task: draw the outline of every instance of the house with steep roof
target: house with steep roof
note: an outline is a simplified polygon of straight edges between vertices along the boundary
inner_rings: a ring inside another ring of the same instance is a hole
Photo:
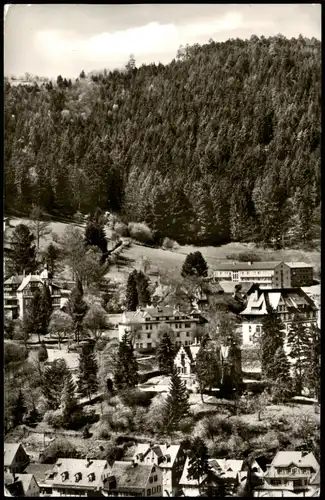
[[[52,496],[92,496],[101,494],[106,481],[111,472],[111,468],[106,460],[76,459],[59,458],[53,468],[47,475],[45,479],[45,484],[48,488],[52,488]]]
[[[179,482],[179,486],[183,492],[183,496],[201,496],[202,489],[204,488],[207,483],[209,479],[207,474],[201,475],[203,476],[195,479],[189,475],[188,469],[189,467],[189,457],[187,457],[185,463],[183,471],[181,478]]]
[[[25,469],[24,473],[33,475],[39,487],[40,492],[40,496],[52,496],[52,482],[47,480],[47,477],[52,473],[53,469],[53,465],[48,464],[34,463],[30,463]]]
[[[317,324],[317,307],[313,301],[301,288],[277,289],[265,289],[261,288],[256,284],[249,293],[246,308],[239,314],[242,318],[242,336],[244,345],[254,345],[262,331],[262,325],[263,319],[268,313],[268,307],[271,307],[279,316],[285,327],[285,331],[289,330],[291,324],[295,314],[299,313],[305,325]]]
[[[21,492],[25,497],[40,497],[40,489],[36,480],[33,474],[28,474],[24,473],[20,474],[14,474],[14,475],[5,472],[4,477],[5,486],[9,487],[9,490],[13,489],[17,491],[17,484],[13,486],[13,483],[22,483],[18,487]]]
[[[305,454],[300,451],[279,451],[275,456],[264,475],[264,485],[257,488],[257,491],[266,493],[268,496],[269,493],[281,491],[286,497],[288,493],[303,494],[310,490],[310,483],[312,479],[317,478],[316,474],[319,470],[320,466],[312,452]]]
[[[164,307],[159,306],[155,307],[148,306],[144,308],[138,308],[137,311],[125,311],[119,324],[119,340],[121,341],[124,335],[127,334],[133,339],[135,335],[134,344],[135,350],[139,352],[152,352],[156,348],[159,341],[159,327],[164,324],[168,325],[175,334],[175,346],[186,345],[190,345],[192,341],[191,336],[191,330],[200,323],[200,319],[192,313],[186,313],[174,308],[168,306]]]
[[[155,463],[144,463],[138,462],[134,461],[115,461],[112,468],[110,475],[105,483],[103,494],[107,496],[119,497],[121,496],[144,497],[157,497],[162,496],[162,471]]]
[[[195,368],[195,362],[197,354],[201,348],[200,343],[196,338],[191,345],[187,346],[181,346],[178,351],[175,357],[174,361],[174,365],[177,369],[181,379],[185,382],[186,386],[190,388],[196,383]]]
[[[180,480],[185,462],[186,456],[184,451],[181,445],[169,444],[168,443],[162,444],[138,443],[132,459],[137,463],[148,464],[154,464],[160,467],[162,474],[162,496],[175,496],[178,490]]]
[[[30,461],[29,457],[21,443],[8,443],[4,442],[4,472],[16,473],[20,473],[24,471],[24,470],[28,465]]]

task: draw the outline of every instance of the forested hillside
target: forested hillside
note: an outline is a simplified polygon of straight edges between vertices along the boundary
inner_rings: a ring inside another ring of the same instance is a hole
[[[28,212],[33,202],[48,212],[72,214],[77,211],[88,212],[97,206],[120,213],[129,221],[144,221],[153,229],[182,243],[220,244],[232,240],[253,240],[267,243],[291,232],[301,242],[314,238],[315,224],[320,217],[321,77],[321,43],[315,39],[287,39],[281,36],[267,38],[253,36],[249,41],[231,40],[227,42],[180,48],[175,59],[168,65],[148,65],[138,68],[131,58],[125,69],[85,77],[84,73],[73,83],[59,74],[56,83],[36,83],[12,86],[6,80],[5,91],[5,209]]]

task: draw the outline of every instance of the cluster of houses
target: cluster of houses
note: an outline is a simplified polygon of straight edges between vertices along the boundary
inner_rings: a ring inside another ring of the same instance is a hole
[[[209,473],[193,479],[188,473],[189,459],[182,445],[178,444],[167,444],[139,443],[131,456],[124,460],[116,461],[111,465],[105,460],[60,458],[52,465],[31,462],[21,443],[4,443],[4,470],[5,496],[65,496],[140,497],[183,496],[199,496],[222,477],[230,496],[245,486],[249,473],[243,460],[209,459]],[[320,466],[313,454],[294,451],[279,451],[274,457],[271,463],[267,464],[263,458],[254,460],[251,466],[251,475],[258,479],[254,481],[254,497],[279,496],[316,497],[320,496]]]

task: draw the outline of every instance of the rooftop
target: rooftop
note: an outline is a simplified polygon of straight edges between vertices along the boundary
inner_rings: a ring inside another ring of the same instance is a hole
[[[181,478],[179,482],[179,485],[183,487],[186,486],[198,486],[198,480],[196,479],[188,478],[188,476],[189,458],[187,456],[186,460],[182,474]],[[203,483],[207,477],[207,475],[206,474],[201,477],[200,476],[200,481],[199,485]]]
[[[43,284],[43,282],[39,275],[32,275],[30,274],[24,278],[17,291],[21,291],[31,282],[35,283],[39,283]]]
[[[64,485],[76,487],[80,487],[92,489],[96,489],[103,484],[104,476],[108,476],[110,472],[110,468],[106,460],[97,460],[75,459],[59,458],[47,478],[48,482],[50,480],[53,485]]]
[[[7,467],[11,466],[14,460],[18,450],[20,446],[23,446],[19,443],[4,443],[4,467]]]
[[[214,267],[214,271],[223,270],[230,270],[228,271],[235,270],[266,270],[273,269],[279,265],[282,261],[268,261],[266,262],[237,262],[221,263]]]
[[[153,446],[152,445],[152,449],[157,456],[160,457],[169,455],[171,461],[160,462],[160,466],[164,468],[172,468],[174,464],[175,460],[180,449],[180,445],[170,445],[166,443],[164,444],[157,444]],[[139,443],[137,446],[134,455],[134,459],[138,455],[142,454],[144,458],[150,451],[151,447],[149,443]]]
[[[153,465],[142,464],[142,463],[133,465],[132,462],[115,461],[112,468],[110,475],[111,477],[115,477],[116,481],[117,490],[143,490],[146,486],[148,482],[152,469]]]
[[[308,264],[304,262],[285,262],[285,264],[289,266],[291,268],[313,268],[313,266],[312,264]]]
[[[47,475],[52,472],[53,468],[53,465],[48,464],[34,463],[30,463],[25,470],[25,473],[34,475],[35,478],[38,483],[39,484],[44,483],[46,480]]]
[[[292,464],[296,465],[299,467],[313,467],[316,472],[319,468],[319,464],[313,454],[314,453],[309,453],[304,456],[301,451],[279,451],[275,456],[270,466],[277,467],[286,467]]]

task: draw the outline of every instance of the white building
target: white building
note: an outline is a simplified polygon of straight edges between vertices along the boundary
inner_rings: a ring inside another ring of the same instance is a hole
[[[189,346],[181,346],[178,351],[176,355],[174,360],[174,364],[178,371],[181,379],[183,380],[188,388],[192,387],[196,384],[195,369],[194,370],[196,357],[200,349],[200,343],[195,339],[194,343]]]
[[[201,496],[201,490],[205,485],[209,477],[205,474],[201,477],[197,479],[192,478],[188,474],[189,463],[189,459],[187,456],[186,460],[182,475],[180,480],[179,485],[183,492],[184,496],[188,496],[192,497]]]

